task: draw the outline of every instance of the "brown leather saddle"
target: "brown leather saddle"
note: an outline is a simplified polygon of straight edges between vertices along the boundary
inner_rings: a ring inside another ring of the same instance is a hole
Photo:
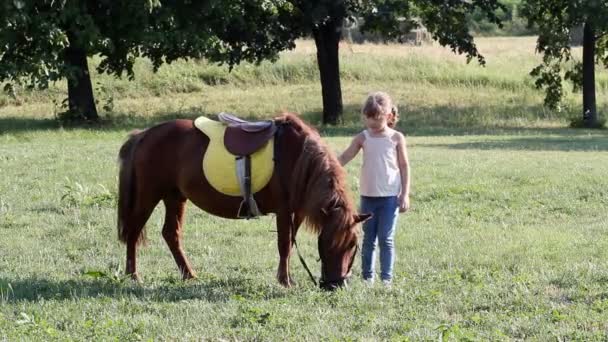
[[[259,150],[273,138],[277,128],[273,120],[253,121],[247,121],[227,113],[218,113],[218,120],[227,125],[224,135],[224,145],[229,152],[236,156],[237,172],[243,200],[240,205],[236,217],[249,219],[258,216],[262,214],[258,208],[251,190],[251,155]]]
[[[247,121],[228,113],[218,113],[218,119],[227,125],[224,135],[224,144],[227,150],[234,155],[243,156],[247,156],[252,154],[264,146],[267,142],[273,138],[277,128],[273,120],[253,121]]]

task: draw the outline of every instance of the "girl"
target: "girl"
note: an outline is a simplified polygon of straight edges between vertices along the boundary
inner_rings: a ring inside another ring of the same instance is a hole
[[[361,208],[361,213],[373,213],[372,218],[363,224],[364,235],[362,249],[362,276],[365,281],[374,282],[374,254],[377,239],[379,241],[380,253],[381,279],[385,285],[390,285],[392,281],[395,255],[394,246],[394,237],[398,213],[409,210],[410,172],[405,139],[403,134],[393,129],[398,121],[398,114],[389,95],[383,92],[376,92],[369,95],[362,108],[362,114],[366,129],[354,137],[350,145],[339,157],[340,164],[345,165],[355,157],[361,148],[363,151],[363,161],[360,178]]]

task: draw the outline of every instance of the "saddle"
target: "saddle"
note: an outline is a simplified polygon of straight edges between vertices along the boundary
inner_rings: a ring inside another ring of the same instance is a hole
[[[273,120],[253,121],[246,121],[231,114],[222,112],[218,114],[219,121],[227,125],[224,135],[224,144],[227,150],[236,156],[236,162],[237,176],[243,198],[237,214],[238,217],[249,218],[255,217],[261,215],[252,193],[251,186],[251,155],[266,146],[273,137],[277,129]]]
[[[252,154],[262,148],[268,141],[272,139],[276,131],[276,127],[273,120],[253,121],[246,121],[231,114],[222,112],[218,114],[219,121],[227,125],[224,137],[224,144],[227,150],[231,153],[238,156],[247,156]]]
[[[261,129],[257,132],[248,132],[254,134],[245,134],[236,130],[227,133],[230,124],[210,119],[202,115],[194,121],[194,126],[198,129],[208,138],[209,142],[202,159],[202,170],[210,185],[219,192],[226,195],[247,198],[242,203],[236,216],[242,218],[250,218],[261,214],[253,200],[253,194],[258,192],[268,185],[274,173],[274,140],[272,136],[263,143],[261,138],[264,124],[257,126],[242,125],[241,129],[248,130]],[[233,139],[240,142],[247,149],[227,149],[225,143],[226,135],[228,140]],[[256,147],[253,153],[247,154],[250,150],[246,140],[253,135]],[[238,129],[238,122],[231,126]]]

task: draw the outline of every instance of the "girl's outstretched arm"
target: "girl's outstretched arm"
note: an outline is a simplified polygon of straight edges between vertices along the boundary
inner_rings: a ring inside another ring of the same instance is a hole
[[[358,153],[361,148],[362,148],[365,137],[362,132],[353,138],[350,145],[338,158],[340,164],[344,166],[354,158]]]

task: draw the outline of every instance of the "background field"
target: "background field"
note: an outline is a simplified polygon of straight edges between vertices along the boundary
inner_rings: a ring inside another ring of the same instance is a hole
[[[145,283],[137,285],[122,279],[125,250],[115,237],[116,154],[128,131],[174,117],[192,118],[228,110],[250,117],[268,117],[283,109],[298,112],[312,124],[320,122],[321,100],[313,43],[304,41],[274,64],[244,65],[229,73],[224,68],[194,61],[177,63],[152,74],[147,61],[138,62],[135,82],[94,75],[103,124],[93,127],[62,127],[52,118],[61,108],[65,85],[60,83],[45,92],[21,92],[17,98],[0,97],[0,340],[63,340],[67,339],[126,340],[236,339],[241,340],[345,340],[376,339],[413,340],[561,339],[608,340],[608,218],[608,132],[565,129],[571,117],[580,115],[580,95],[568,94],[561,112],[543,110],[542,97],[527,74],[540,58],[534,54],[534,38],[479,38],[478,43],[488,62],[484,69],[436,46],[342,45],[342,65],[345,120],[340,127],[319,127],[334,151],[341,151],[360,127],[358,110],[368,91],[382,89],[392,94],[402,113],[401,130],[407,134],[413,173],[412,212],[401,216],[396,240],[398,255],[394,287],[364,286],[358,278],[359,260],[349,289],[328,295],[313,288],[297,259],[292,259],[292,272],[299,284],[291,290],[282,289],[274,279],[278,257],[272,216],[249,222],[218,219],[189,206],[184,237],[186,250],[200,278],[183,284],[160,233],[163,210],[159,207],[148,224],[150,244],[140,252],[139,265]],[[318,272],[315,238],[306,232],[299,236],[301,248],[310,266]],[[598,78],[598,112],[607,113],[608,73],[601,71]],[[357,193],[358,158],[348,166],[353,198]]]

